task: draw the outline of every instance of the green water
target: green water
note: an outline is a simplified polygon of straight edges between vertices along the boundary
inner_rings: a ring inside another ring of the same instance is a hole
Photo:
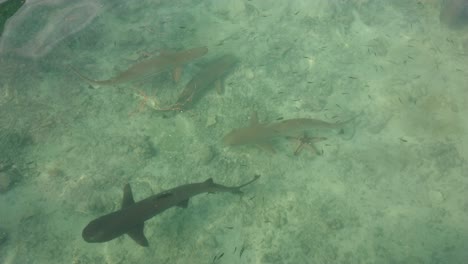
[[[468,29],[464,24],[466,17],[453,21],[439,14],[453,1],[279,0],[116,1],[106,0],[47,1],[28,1],[5,23],[0,42],[0,263],[266,263],[436,263],[459,264],[468,263],[468,132]],[[144,232],[149,242],[149,248],[141,247],[126,235],[104,243],[86,243],[81,236],[82,230],[92,219],[120,209],[124,184],[130,183],[136,201],[181,185],[213,179],[216,183],[233,186],[249,181],[255,175],[261,175],[259,180],[243,189],[243,195],[225,193],[203,194],[190,199],[188,208],[175,207],[145,222]],[[91,79],[106,80],[147,59],[202,46],[209,48],[207,54],[183,64],[179,81],[174,81],[170,67],[162,73],[106,86],[95,86],[79,77],[72,68]],[[181,111],[159,111],[174,104],[191,80],[214,60],[225,55],[237,58],[236,65],[226,71],[212,70],[221,77],[204,88],[196,86],[193,102]],[[354,118],[342,127],[328,128],[298,125],[279,126],[297,118],[318,119],[332,124]],[[224,136],[234,129],[248,127],[249,143],[231,147],[223,143]]]

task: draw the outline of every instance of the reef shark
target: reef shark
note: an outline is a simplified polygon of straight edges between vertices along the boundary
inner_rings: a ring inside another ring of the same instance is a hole
[[[331,123],[317,119],[305,118],[300,118],[288,119],[277,122],[269,123],[260,123],[258,120],[257,113],[253,112],[251,116],[249,126],[245,127],[235,128],[224,136],[223,140],[224,144],[228,146],[251,145],[257,145],[264,149],[274,153],[275,151],[271,143],[273,139],[281,137],[289,137],[301,139],[304,135],[306,131],[317,129],[336,129],[341,128],[348,123],[354,120],[357,116],[351,118],[345,121],[335,123]],[[326,138],[319,137],[315,139],[322,140]]]
[[[108,85],[113,85],[127,82],[158,74],[168,70],[174,70],[173,77],[176,82],[180,76],[180,67],[185,64],[206,54],[208,51],[208,47],[198,47],[190,49],[176,52],[165,52],[133,65],[129,68],[116,76],[106,80],[94,80],[83,75],[79,71],[72,67],[69,68],[75,72],[78,76],[86,81],[95,88],[99,86]]]
[[[212,178],[200,183],[185,184],[149,197],[138,202],[134,202],[132,191],[130,185],[126,184],[123,190],[123,198],[120,210],[102,216],[92,221],[86,226],[82,232],[82,236],[85,241],[91,243],[106,242],[114,239],[124,234],[128,234],[135,242],[142,246],[146,247],[150,244],[144,234],[144,222],[153,217],[172,207],[177,206],[184,208],[188,206],[189,199],[196,195],[204,193],[227,192],[238,194],[243,193],[240,189],[256,181],[260,176],[256,174],[253,179],[248,182],[238,186],[230,187],[221,185],[213,182]]]

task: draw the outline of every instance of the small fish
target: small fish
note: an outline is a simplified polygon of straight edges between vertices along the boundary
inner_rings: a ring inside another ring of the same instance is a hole
[[[241,251],[240,249],[239,257],[242,257],[243,254],[245,249],[245,246],[242,246]]]

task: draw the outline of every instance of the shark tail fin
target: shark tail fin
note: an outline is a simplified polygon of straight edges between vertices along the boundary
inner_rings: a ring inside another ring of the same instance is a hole
[[[256,174],[253,179],[239,186],[233,187],[227,187],[231,193],[236,194],[243,194],[243,191],[240,189],[242,188],[248,185],[249,185],[254,182],[260,178],[260,175]]]
[[[88,83],[91,87],[91,88],[95,89],[99,88],[97,87],[103,84],[106,84],[106,81],[102,81],[94,80],[85,76],[76,69],[74,67],[70,66],[69,65],[69,69],[74,72],[77,76]]]
[[[261,176],[259,175],[255,175],[253,179],[241,185],[232,187],[230,186],[226,186],[214,183],[211,177],[210,179],[209,179],[203,182],[204,183],[208,185],[207,187],[207,191],[205,191],[209,193],[222,192],[229,192],[235,194],[242,194],[241,188],[242,188],[256,181]]]

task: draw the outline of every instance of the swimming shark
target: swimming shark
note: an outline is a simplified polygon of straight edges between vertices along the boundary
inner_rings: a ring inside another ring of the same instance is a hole
[[[188,206],[189,199],[196,195],[204,193],[227,192],[238,194],[242,193],[241,188],[246,186],[257,180],[260,176],[256,174],[253,179],[248,182],[238,186],[230,187],[221,185],[213,182],[211,178],[203,182],[182,185],[162,192],[149,197],[136,203],[133,198],[132,190],[129,184],[125,185],[123,191],[123,197],[121,209],[105,215],[91,221],[82,231],[82,236],[85,241],[91,243],[107,242],[125,234],[129,235],[137,244],[146,247],[150,244],[144,234],[144,222],[170,208],[176,206],[184,208]]]
[[[115,85],[158,74],[168,70],[174,70],[173,76],[175,81],[180,77],[180,67],[185,64],[206,54],[208,51],[208,47],[198,47],[190,49],[176,52],[164,52],[158,55],[142,61],[133,65],[116,76],[106,80],[94,80],[83,75],[79,71],[72,67],[70,69],[95,88],[106,85]]]
[[[260,123],[256,112],[253,112],[251,116],[249,126],[237,128],[234,129],[225,135],[223,139],[224,144],[228,146],[251,145],[257,145],[264,149],[274,153],[275,151],[271,142],[273,139],[281,137],[303,138],[305,133],[310,130],[319,129],[336,129],[341,128],[355,119],[358,115],[355,116],[345,121],[335,123],[331,123],[317,119],[303,118],[286,119],[278,122],[268,123]],[[321,140],[326,139],[322,137],[315,138]]]

